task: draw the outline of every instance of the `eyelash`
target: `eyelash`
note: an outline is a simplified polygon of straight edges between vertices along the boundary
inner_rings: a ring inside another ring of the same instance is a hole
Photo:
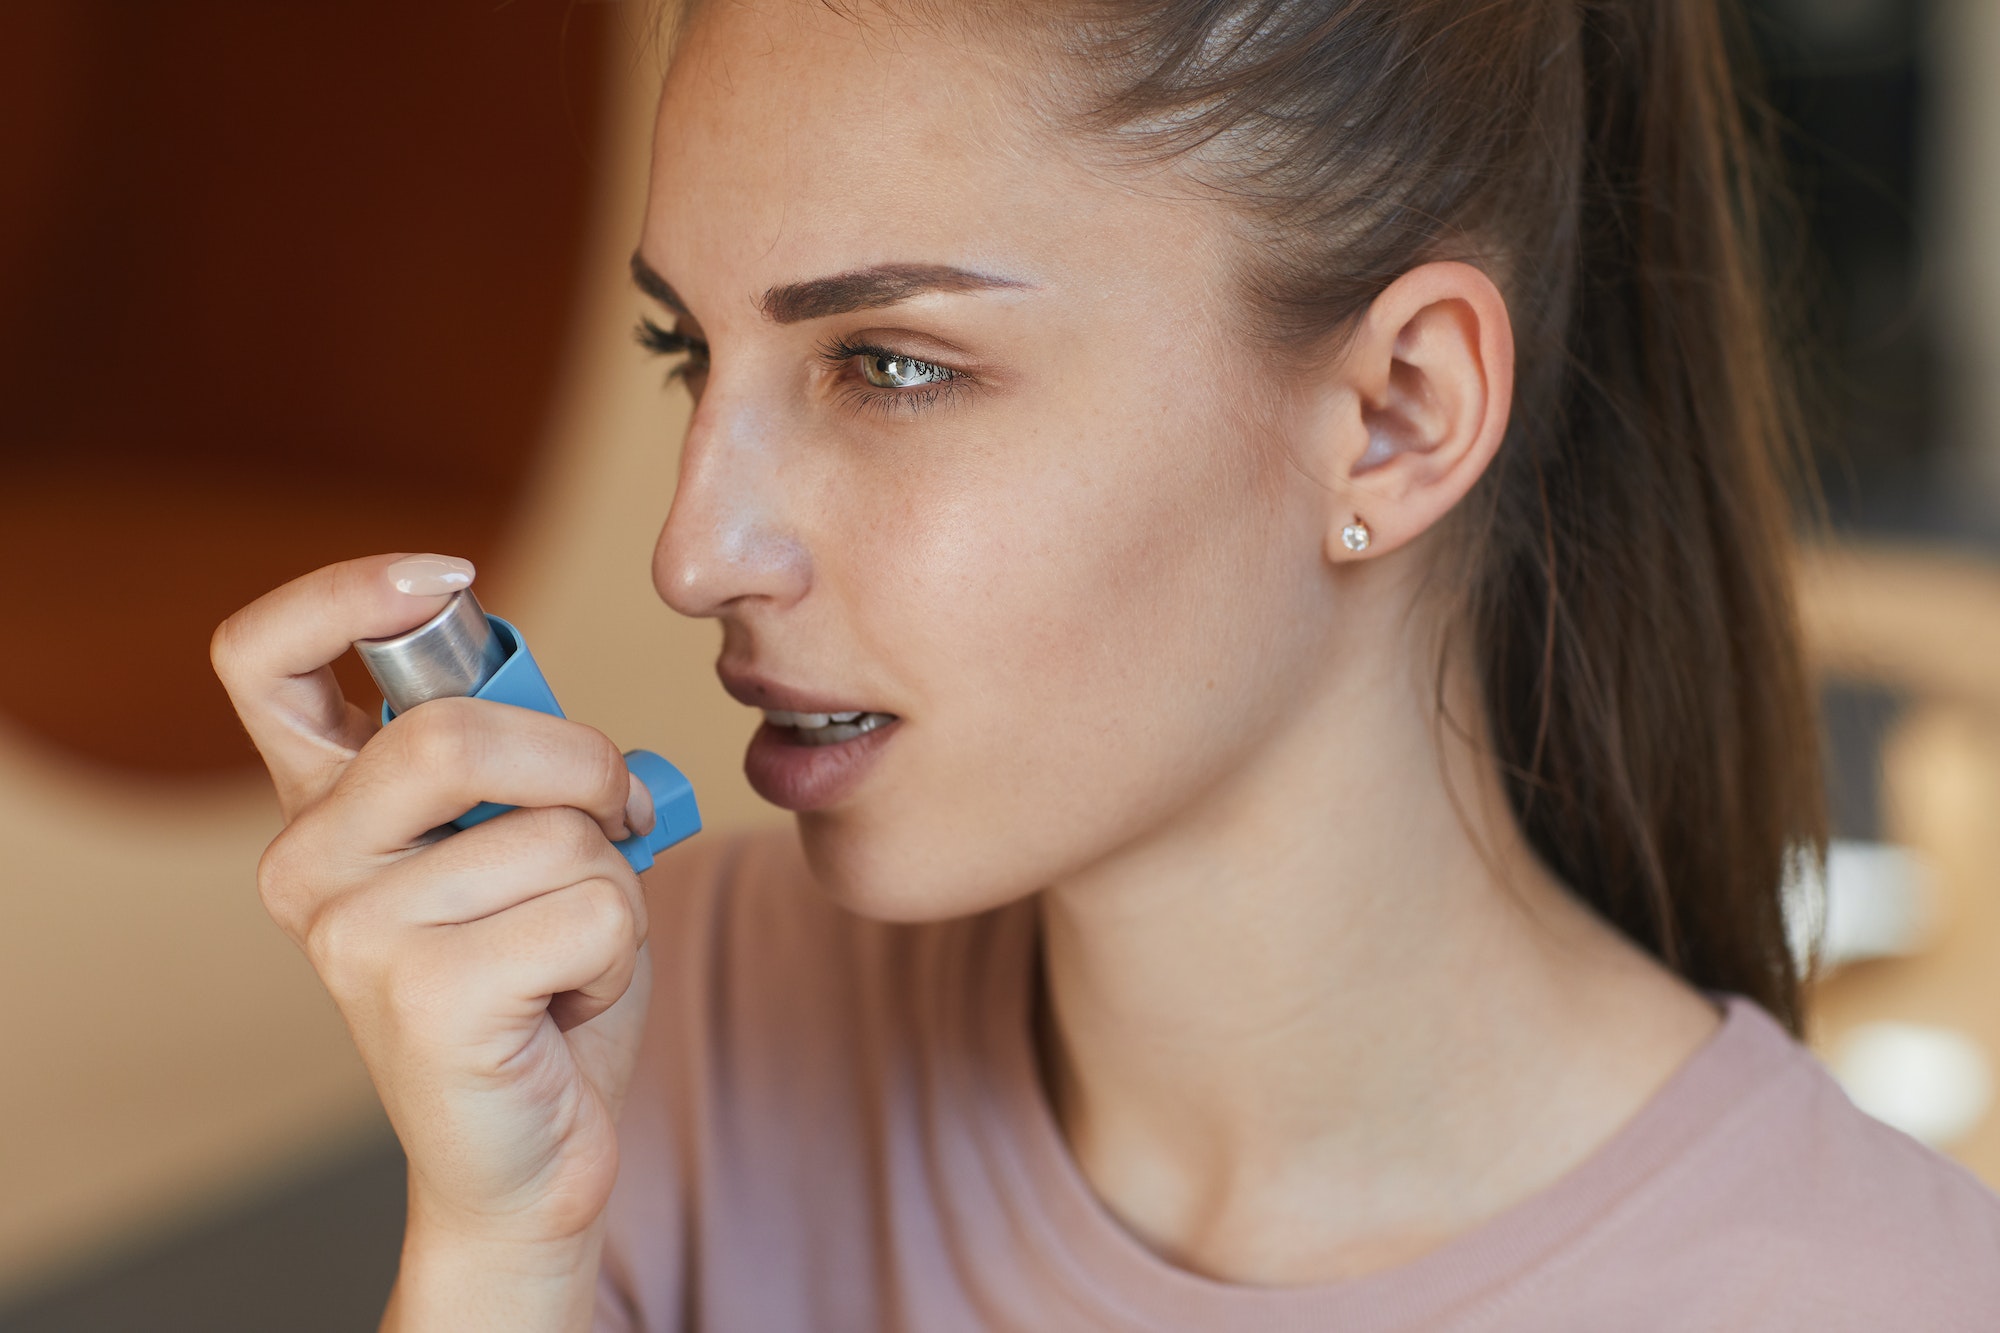
[[[665,357],[685,354],[688,359],[668,370],[667,382],[685,379],[689,370],[696,365],[706,363],[708,350],[706,343],[689,337],[679,331],[663,328],[648,317],[641,315],[634,330],[634,336],[642,348],[652,355]]]
[[[861,355],[908,361],[927,370],[940,373],[943,378],[924,385],[900,390],[851,385],[847,391],[850,399],[865,409],[886,413],[904,410],[914,413],[926,410],[957,391],[967,378],[965,373],[877,345],[834,338],[820,345],[819,354],[823,362],[836,371]],[[661,327],[650,318],[642,315],[635,330],[636,339],[647,352],[661,356],[685,355],[688,359],[668,370],[667,381],[684,380],[693,367],[706,365],[708,344],[677,331]]]

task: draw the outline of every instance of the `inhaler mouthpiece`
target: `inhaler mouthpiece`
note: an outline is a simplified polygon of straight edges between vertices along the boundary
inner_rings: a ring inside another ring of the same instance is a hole
[[[432,698],[474,696],[506,662],[508,649],[502,644],[470,589],[456,592],[436,615],[416,628],[394,637],[358,641],[353,645],[394,713],[400,714]]]

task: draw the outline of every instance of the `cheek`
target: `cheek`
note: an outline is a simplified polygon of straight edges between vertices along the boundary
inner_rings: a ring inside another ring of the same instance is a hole
[[[1211,407],[1153,397],[1117,404],[1075,420],[1062,437],[1025,434],[873,525],[873,645],[910,691],[913,726],[896,798],[924,809],[923,826],[1005,846],[979,849],[982,865],[1026,861],[1023,874],[1046,875],[1184,798],[1184,788],[1225,762],[1276,685],[1265,650],[1272,629],[1297,611],[1297,524],[1284,517],[1265,448]]]

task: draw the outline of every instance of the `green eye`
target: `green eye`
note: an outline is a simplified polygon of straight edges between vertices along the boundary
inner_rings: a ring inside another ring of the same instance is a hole
[[[865,352],[860,359],[863,378],[872,386],[880,388],[903,388],[932,383],[951,378],[952,372],[928,363],[901,356]]]

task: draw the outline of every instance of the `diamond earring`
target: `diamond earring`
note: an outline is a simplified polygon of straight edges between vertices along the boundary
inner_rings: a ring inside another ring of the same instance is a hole
[[[1340,534],[1343,545],[1350,551],[1356,553],[1365,552],[1369,547],[1372,534],[1364,522],[1357,517],[1354,521],[1343,527]]]

